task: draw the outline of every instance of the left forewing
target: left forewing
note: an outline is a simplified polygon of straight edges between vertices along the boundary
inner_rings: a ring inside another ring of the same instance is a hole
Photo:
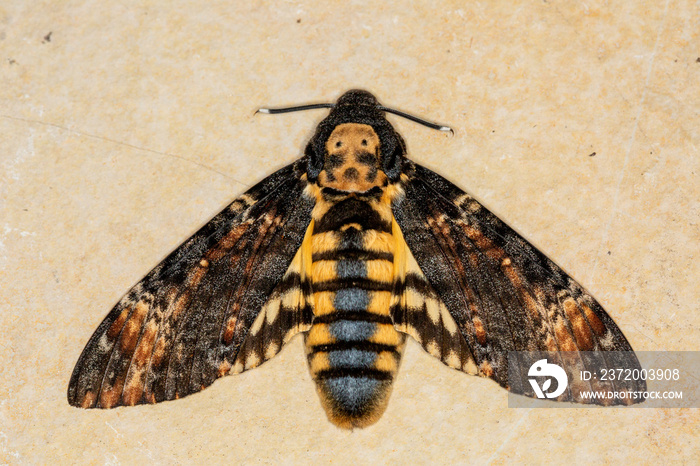
[[[440,176],[425,168],[409,162],[403,180],[403,195],[394,200],[393,209],[396,220],[410,249],[431,287],[454,319],[466,343],[466,348],[462,347],[462,361],[473,359],[479,374],[493,379],[511,391],[532,395],[527,387],[508,385],[508,352],[513,351],[543,351],[558,354],[560,362],[569,373],[586,367],[581,357],[570,357],[581,351],[607,352],[612,351],[632,352],[631,347],[620,330],[594,298],[549,259],[470,196]],[[561,401],[571,400],[572,393],[568,392],[557,399]],[[608,388],[643,389],[641,385],[633,387],[614,386]],[[630,352],[634,366],[639,367],[636,358]],[[470,372],[471,363],[461,369]],[[602,360],[610,362],[612,357],[603,356]]]
[[[305,159],[301,159],[270,176],[241,196],[173,252],[122,298],[95,331],[79,358],[69,384],[68,400],[74,406],[109,408],[115,406],[157,402],[181,397],[200,390],[232,370],[247,334],[263,308],[271,313],[263,335],[270,336],[266,350],[269,357],[278,350],[289,329],[298,329],[303,316],[299,305],[288,307],[283,319],[269,319],[280,314],[281,299],[289,289],[298,287],[299,277],[292,262],[305,234],[314,200],[304,194],[306,183],[304,173]],[[260,354],[255,345],[248,347],[247,355]],[[286,329],[273,329],[276,324],[286,324]]]

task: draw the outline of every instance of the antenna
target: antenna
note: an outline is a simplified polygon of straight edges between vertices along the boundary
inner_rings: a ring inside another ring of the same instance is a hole
[[[308,110],[324,108],[334,108],[336,104],[324,103],[320,103],[318,104],[313,104],[297,106],[282,108],[261,108],[256,111],[256,113],[274,114],[289,113],[291,112]]]
[[[335,108],[336,104],[326,103],[320,103],[318,104],[312,104],[281,108],[260,108],[254,113],[274,114],[278,114],[325,108]],[[382,111],[394,114],[433,129],[445,132],[449,132],[454,135],[454,131],[449,127],[430,122],[401,111],[379,105],[376,108]]]
[[[445,132],[449,132],[454,135],[454,131],[450,127],[441,125],[427,121],[406,113],[401,111],[382,106],[378,106],[377,108],[383,111],[397,115],[433,129]]]

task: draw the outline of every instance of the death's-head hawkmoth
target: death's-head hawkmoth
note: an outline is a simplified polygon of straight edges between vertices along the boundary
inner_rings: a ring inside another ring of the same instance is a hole
[[[354,90],[343,94],[336,104],[320,104],[331,112],[318,126],[302,157],[261,181],[223,210],[133,287],[110,312],[89,340],[72,374],[68,390],[69,403],[84,408],[105,408],[173,400],[204,389],[218,378],[253,368],[273,357],[296,333],[303,332],[311,375],[330,421],[343,428],[364,427],[377,421],[385,409],[408,334],[448,367],[490,378],[511,391],[533,395],[508,384],[508,351],[633,351],[621,332],[600,305],[561,269],[469,195],[435,173],[406,158],[406,144],[385,117],[386,111],[417,119],[380,105],[369,92]],[[571,401],[567,391],[558,400]]]

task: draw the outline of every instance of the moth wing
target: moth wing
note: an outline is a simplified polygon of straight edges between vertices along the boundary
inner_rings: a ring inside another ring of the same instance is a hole
[[[310,249],[301,246],[298,250],[287,271],[280,282],[275,288],[252,324],[240,348],[232,369],[233,374],[257,367],[277,354],[286,343],[296,334],[310,330],[313,317],[312,301],[308,279],[310,263],[303,254]],[[310,240],[311,236],[308,232],[305,238]]]
[[[534,397],[531,387],[526,384],[508,384],[508,356],[510,351],[541,351],[554,355],[567,373],[590,369],[591,363],[615,366],[619,353],[611,354],[606,352],[629,352],[629,356],[622,358],[626,368],[639,368],[639,364],[629,344],[618,327],[595,299],[553,262],[470,196],[442,177],[422,166],[409,162],[404,177],[404,195],[394,201],[393,212],[405,240],[430,285],[457,325],[476,367],[478,374],[492,379],[513,392]],[[620,382],[589,381],[575,390],[645,390],[644,381]],[[414,317],[407,322],[420,332],[434,332]],[[557,400],[562,401],[575,401],[571,386]],[[600,352],[600,358],[581,358],[579,351]],[[470,373],[474,368],[468,363],[462,369]],[[614,403],[630,403],[635,401],[628,398]],[[598,400],[605,404],[611,400]]]
[[[121,299],[99,326],[88,342],[75,367],[68,388],[68,402],[74,406],[109,408],[116,406],[158,402],[178,398],[203,389],[232,369],[248,333],[266,302],[275,302],[275,291],[283,278],[294,283],[292,262],[310,222],[314,200],[304,194],[306,160],[303,158],[271,175],[243,194],[174,251]],[[305,318],[302,309],[296,308],[294,317],[270,321],[270,327],[286,325],[291,328],[275,330],[285,334],[302,326]]]
[[[396,330],[408,334],[415,340],[430,354],[450,367],[474,374],[478,373],[474,358],[468,345],[454,319],[421,270],[403,237],[399,225],[394,225],[394,236],[398,239],[395,257],[395,261],[398,265],[391,305],[391,317]]]

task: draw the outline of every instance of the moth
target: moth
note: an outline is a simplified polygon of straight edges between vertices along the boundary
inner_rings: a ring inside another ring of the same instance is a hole
[[[68,387],[69,404],[85,408],[110,408],[177,399],[202,390],[218,378],[257,367],[274,356],[296,333],[303,333],[309,369],[328,420],[342,428],[367,427],[384,413],[408,335],[450,368],[492,379],[507,389],[532,396],[525,386],[508,385],[508,351],[579,352],[633,351],[624,336],[602,307],[559,267],[470,196],[439,175],[407,158],[406,144],[385,116],[389,111],[438,129],[448,129],[380,105],[372,93],[351,89],[334,103],[263,111],[273,113],[312,108],[331,108],[327,117],[320,122],[302,157],[266,178],[238,198],[168,256],[118,302],[90,338],[75,367]],[[572,401],[569,390],[557,400]]]

